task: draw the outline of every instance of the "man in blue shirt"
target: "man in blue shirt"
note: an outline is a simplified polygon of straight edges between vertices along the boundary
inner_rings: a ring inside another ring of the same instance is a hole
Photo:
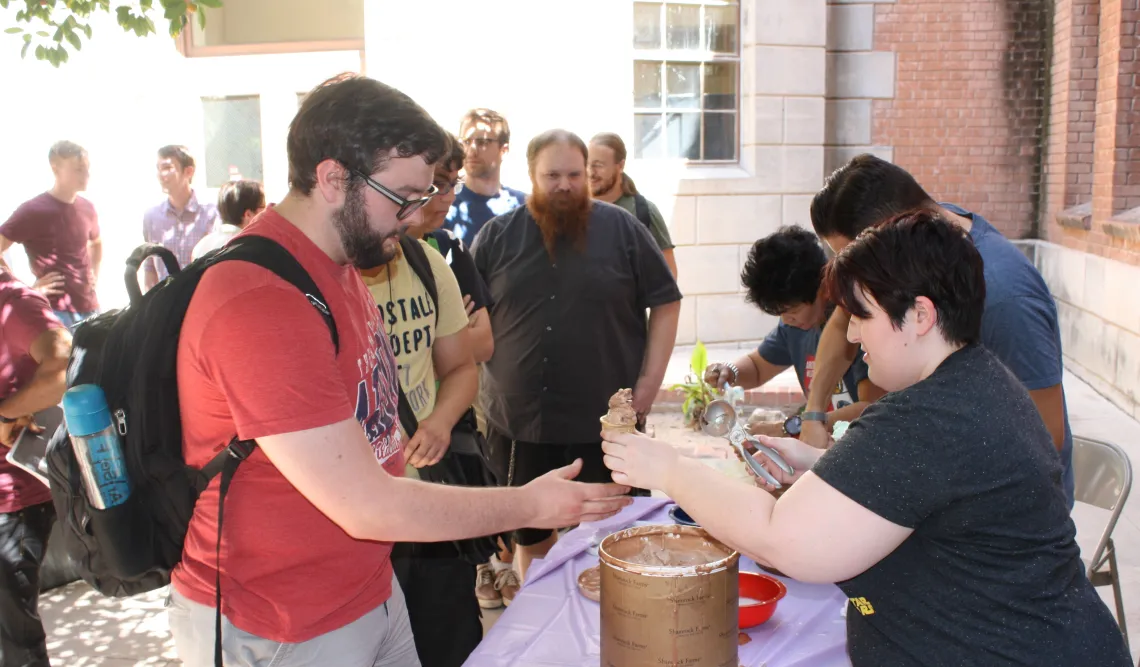
[[[465,151],[463,166],[465,175],[464,183],[456,190],[455,200],[448,212],[444,225],[458,239],[469,247],[485,223],[492,218],[509,212],[525,203],[527,194],[502,185],[500,179],[502,160],[509,151],[510,131],[508,123],[503,116],[489,109],[480,108],[469,111],[461,122],[459,137]]]
[[[815,235],[799,227],[787,226],[756,242],[751,249],[741,276],[748,300],[769,315],[779,316],[781,321],[767,336],[758,349],[731,363],[711,365],[706,372],[706,381],[720,389],[727,383],[747,389],[762,386],[789,367],[794,367],[805,396],[814,384],[816,350],[825,324],[835,307],[823,292],[822,273],[827,262],[826,254]],[[836,383],[829,383],[831,400],[819,412],[830,428],[838,421],[849,421],[859,416],[868,403],[878,398],[883,393],[868,380],[867,366],[860,357],[849,364],[846,371]],[[798,435],[801,420],[807,416],[792,418],[772,431],[759,425],[752,430],[765,435]]]
[[[983,259],[986,294],[981,336],[982,342],[1014,373],[1029,392],[1051,435],[1063,463],[1062,487],[1071,506],[1073,502],[1072,438],[1062,384],[1063,369],[1061,338],[1056,305],[1042,277],[1030,261],[982,216],[951,204],[938,203],[902,168],[865,153],[834,172],[812,202],[811,218],[816,231],[837,253],[867,228],[915,208],[933,209],[969,234]],[[816,366],[817,384],[837,380],[858,349],[846,342],[849,315],[840,310],[831,317],[820,342]],[[801,438],[819,447],[828,435],[823,424],[805,422]],[[812,410],[825,403],[828,396],[811,392],[806,410]]]

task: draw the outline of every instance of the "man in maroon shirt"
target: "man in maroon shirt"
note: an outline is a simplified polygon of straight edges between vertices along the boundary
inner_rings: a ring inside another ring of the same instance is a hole
[[[91,202],[77,194],[86,190],[89,173],[88,155],[82,147],[70,141],[59,141],[49,150],[49,160],[56,180],[52,189],[22,204],[0,228],[0,254],[14,243],[23,244],[32,271],[36,278],[36,289],[46,296],[57,318],[66,326],[73,326],[98,312],[96,285],[103,253],[97,215]]]
[[[55,516],[48,487],[32,476],[6,461],[6,454],[25,428],[37,429],[31,417],[37,412],[58,404],[65,390],[65,377],[71,340],[67,331],[53,314],[46,298],[17,280],[9,271],[0,267],[0,615],[0,654],[5,665],[20,665],[24,667],[49,667],[44,629],[37,611],[40,569]]]

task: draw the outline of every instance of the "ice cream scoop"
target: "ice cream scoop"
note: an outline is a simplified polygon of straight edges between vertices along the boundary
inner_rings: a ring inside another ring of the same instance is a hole
[[[786,473],[793,474],[794,470],[776,451],[748,435],[738,422],[735,408],[727,401],[720,399],[709,402],[702,417],[703,430],[706,434],[718,437],[725,437],[738,450],[745,462],[756,475],[777,489],[782,487],[779,481],[744,449],[743,442],[750,442],[755,448],[773,461]]]

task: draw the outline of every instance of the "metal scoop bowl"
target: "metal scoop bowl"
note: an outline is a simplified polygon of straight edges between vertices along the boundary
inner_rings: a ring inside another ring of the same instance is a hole
[[[782,470],[788,474],[794,474],[794,469],[773,449],[761,443],[745,431],[738,421],[736,410],[729,401],[720,399],[709,402],[702,417],[702,428],[706,434],[716,437],[725,437],[733,445],[749,467],[757,476],[776,488],[783,488],[779,481],[747,452],[742,443],[747,441],[776,464]]]

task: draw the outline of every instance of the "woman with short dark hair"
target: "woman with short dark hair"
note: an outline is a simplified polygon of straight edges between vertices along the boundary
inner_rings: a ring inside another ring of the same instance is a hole
[[[664,490],[712,535],[757,560],[806,582],[836,582],[853,603],[847,610],[849,654],[854,665],[1130,665],[1123,638],[1110,613],[1085,577],[1061,481],[1061,465],[1050,436],[1027,391],[998,359],[978,344],[985,298],[982,258],[964,232],[932,212],[920,210],[866,231],[836,257],[825,278],[832,298],[853,315],[847,339],[862,346],[872,382],[891,393],[866,409],[834,447],[824,452],[792,439],[762,438],[796,469],[787,476],[762,455],[756,455],[782,483],[796,483],[778,500],[762,489],[728,480],[694,460],[681,458],[672,447],[641,436],[607,434],[606,461],[618,483]]]

